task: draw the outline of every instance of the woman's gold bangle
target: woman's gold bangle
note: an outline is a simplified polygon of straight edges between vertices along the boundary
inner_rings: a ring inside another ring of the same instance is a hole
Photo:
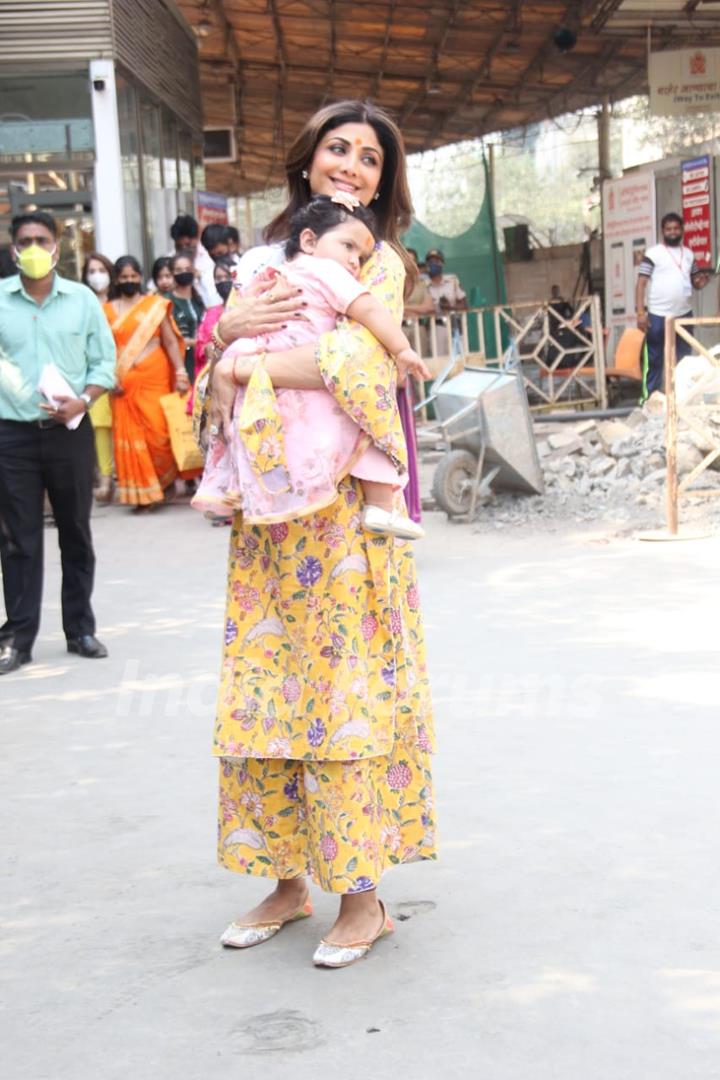
[[[216,327],[212,331],[211,339],[217,350],[222,353],[227,347],[227,343],[222,339]]]

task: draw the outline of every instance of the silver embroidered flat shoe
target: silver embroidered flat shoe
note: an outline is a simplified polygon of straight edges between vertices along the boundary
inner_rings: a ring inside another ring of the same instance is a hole
[[[371,939],[342,944],[323,939],[320,943],[313,956],[313,964],[320,967],[337,968],[347,967],[368,955],[371,949],[376,942],[394,931],[394,925],[387,913],[383,902],[379,900],[383,916],[382,926],[378,933]]]
[[[242,949],[251,947],[265,942],[274,936],[288,923],[295,922],[310,917],[313,913],[312,902],[308,897],[303,905],[286,920],[267,922],[245,923],[234,922],[229,925],[220,938],[220,943],[225,947]]]

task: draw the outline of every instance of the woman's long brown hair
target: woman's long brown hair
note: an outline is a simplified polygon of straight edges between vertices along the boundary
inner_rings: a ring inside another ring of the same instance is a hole
[[[327,133],[347,123],[362,123],[372,126],[383,151],[383,164],[377,199],[372,202],[371,207],[376,218],[380,236],[398,253],[406,269],[406,295],[417,277],[416,265],[402,245],[399,235],[410,226],[412,215],[412,204],[406,171],[406,156],[402,134],[393,120],[385,111],[370,103],[356,100],[346,100],[330,104],[319,110],[311,117],[290,148],[286,160],[286,174],[290,199],[284,210],[272,220],[265,230],[264,237],[269,244],[287,239],[290,217],[308,203],[311,194],[308,182],[302,175],[303,170],[309,170],[317,145]]]
[[[83,265],[81,276],[81,281],[89,288],[87,277],[90,262],[93,260],[100,262],[104,267],[110,278],[110,283],[108,289],[108,301],[112,300],[116,298],[115,281],[115,270],[112,261],[104,255],[98,252],[91,252],[86,258]]]

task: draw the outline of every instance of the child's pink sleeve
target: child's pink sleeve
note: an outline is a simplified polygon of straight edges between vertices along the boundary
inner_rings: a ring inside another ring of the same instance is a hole
[[[333,309],[343,316],[350,305],[360,296],[368,292],[368,287],[362,284],[341,265],[330,259],[318,257],[310,257],[303,265],[303,274],[312,274],[315,286],[321,291]]]

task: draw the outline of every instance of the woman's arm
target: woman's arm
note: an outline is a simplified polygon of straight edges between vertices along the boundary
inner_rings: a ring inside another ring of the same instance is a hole
[[[184,359],[181,355],[177,339],[168,314],[163,320],[160,326],[161,339],[163,347],[175,371],[175,388],[180,393],[185,393],[189,388],[189,381],[184,365]]]
[[[316,345],[311,343],[293,349],[265,354],[264,365],[275,388],[291,389],[325,389],[325,384],[316,362]],[[248,381],[258,356],[224,356],[214,367],[212,376],[211,421],[221,431],[230,431],[232,409],[237,386]]]

